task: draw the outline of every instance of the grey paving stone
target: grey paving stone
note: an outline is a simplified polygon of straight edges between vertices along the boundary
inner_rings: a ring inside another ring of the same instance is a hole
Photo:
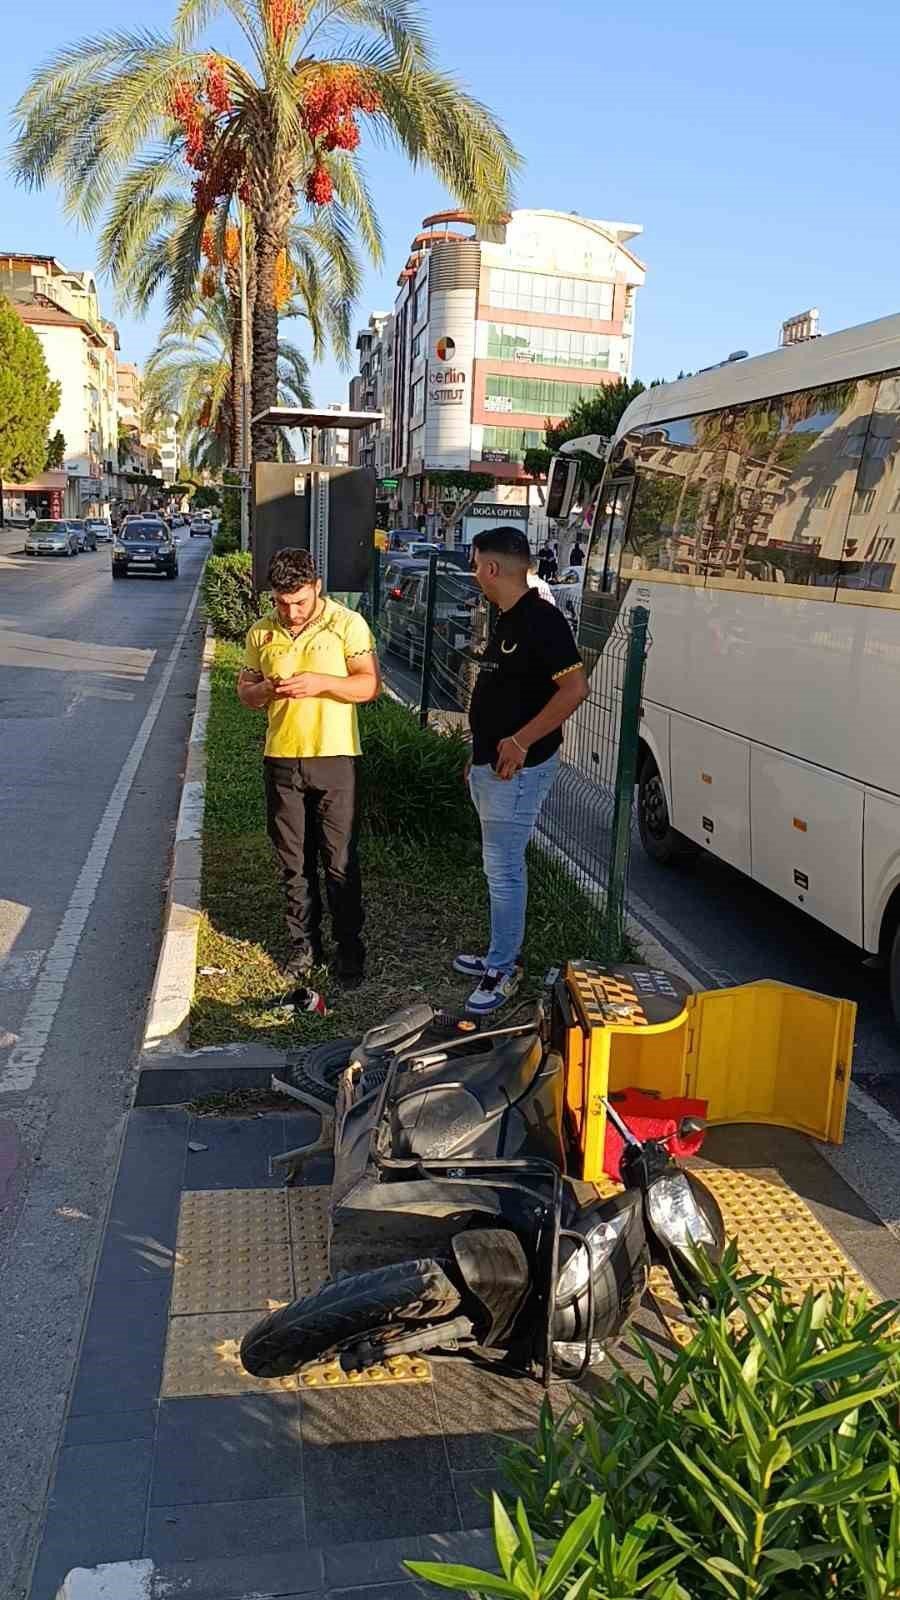
[[[269,1157],[284,1151],[284,1117],[268,1113],[261,1117],[197,1117],[191,1120],[188,1141],[205,1144],[207,1150],[187,1153],[184,1175],[184,1189],[247,1189],[282,1186],[282,1175],[269,1176]],[[302,1133],[296,1142],[303,1142]]]
[[[401,1538],[352,1542],[324,1549],[324,1581],[327,1588],[335,1590],[350,1589],[362,1586],[393,1582],[403,1578],[404,1570],[402,1564],[405,1559],[416,1559],[420,1558],[419,1541],[416,1537],[406,1536]]]
[[[162,1281],[126,1284],[106,1282],[95,1289],[79,1363],[71,1407],[72,1417],[108,1411],[122,1412],[149,1407],[157,1401],[163,1362],[169,1293],[168,1279]]]
[[[441,1426],[436,1405],[433,1385],[432,1384],[388,1385],[363,1389],[305,1390],[301,1392],[304,1447],[315,1446],[325,1447],[364,1441],[388,1441],[440,1434]],[[372,1531],[372,1538],[380,1537],[376,1531]]]
[[[125,1441],[67,1446],[61,1451],[48,1507],[44,1533],[32,1583],[31,1600],[54,1600],[59,1586],[71,1567],[135,1559],[141,1554],[151,1462],[152,1439],[132,1439]]]
[[[97,1284],[126,1283],[168,1278],[173,1266],[179,1199],[184,1167],[189,1118],[184,1109],[135,1109],[130,1115],[106,1234],[98,1267]]]
[[[451,1468],[455,1471],[471,1471],[490,1466],[504,1453],[512,1439],[529,1440],[534,1436],[545,1396],[543,1388],[536,1382],[463,1360],[439,1360],[433,1363],[435,1395],[438,1413],[445,1435]],[[561,1414],[569,1403],[566,1385],[558,1384],[551,1387],[550,1398],[555,1413]]]
[[[190,1600],[246,1600],[247,1595],[288,1597],[299,1594],[319,1594],[323,1587],[322,1553],[299,1545],[275,1552],[160,1563],[154,1572],[153,1591],[154,1600],[177,1600],[180,1595],[190,1596]]]
[[[306,1488],[307,1536],[310,1544],[335,1544],[370,1536],[378,1540],[459,1527],[443,1439],[437,1434],[411,1438],[407,1432],[403,1437],[360,1443],[304,1444],[304,1471]]]
[[[482,1529],[490,1526],[492,1517],[491,1498],[492,1491],[502,1489],[502,1474],[495,1468],[484,1468],[480,1470],[453,1473],[453,1485],[463,1529]]]
[[[251,1394],[236,1396],[161,1400],[150,1504],[163,1505],[292,1496],[302,1493],[299,1399],[296,1394]]]
[[[67,1423],[64,1438],[64,1445],[75,1445],[124,1441],[134,1439],[153,1439],[156,1423],[156,1411],[155,1406],[124,1411],[108,1411],[72,1416]]]
[[[159,1562],[193,1561],[262,1554],[295,1549],[305,1543],[304,1504],[302,1496],[291,1497],[150,1507],[144,1554]]]

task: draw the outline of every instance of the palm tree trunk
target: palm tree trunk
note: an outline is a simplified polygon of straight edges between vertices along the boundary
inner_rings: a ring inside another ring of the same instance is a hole
[[[279,256],[286,246],[294,202],[292,186],[288,181],[271,182],[266,212],[254,212],[254,234],[255,238],[252,325],[252,417],[278,404],[278,344],[279,322],[277,299],[277,267]],[[257,423],[252,430],[252,460],[275,461],[277,429],[268,423]]]
[[[256,292],[252,321],[252,416],[257,416],[277,403],[278,315],[276,300],[276,268],[282,242],[277,228],[256,218]],[[276,457],[276,428],[269,423],[257,422],[252,428],[252,456],[255,461],[274,461]]]

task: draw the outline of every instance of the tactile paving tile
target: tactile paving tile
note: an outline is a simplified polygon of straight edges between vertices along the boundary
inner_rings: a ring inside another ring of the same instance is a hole
[[[740,1265],[743,1272],[769,1272],[778,1277],[795,1300],[799,1301],[810,1287],[820,1290],[842,1282],[847,1288],[871,1296],[871,1288],[834,1238],[809,1208],[774,1169],[744,1170],[706,1166],[697,1173],[715,1195],[722,1211],[727,1239],[737,1237]],[[691,1326],[674,1294],[673,1286],[666,1270],[656,1266],[650,1271],[650,1289],[666,1316],[673,1337],[683,1344],[690,1338]],[[621,1187],[606,1177],[596,1187],[605,1195],[612,1195]]]
[[[298,1297],[313,1293],[328,1278],[328,1207],[330,1190],[326,1185],[312,1186],[293,1188],[287,1192],[290,1244],[294,1283],[294,1296]]]
[[[287,1200],[283,1190],[229,1190],[184,1192],[181,1198],[171,1310],[173,1315],[192,1315],[222,1311],[261,1310],[294,1299]]]
[[[282,1379],[262,1380],[249,1376],[240,1364],[239,1347],[243,1335],[260,1314],[315,1291],[327,1279],[328,1186],[311,1186],[288,1190],[242,1190],[194,1191],[182,1193],[177,1242],[177,1254],[161,1395],[166,1398],[234,1394],[275,1389],[358,1387],[432,1381],[427,1360],[402,1355],[358,1374],[346,1374],[333,1362]]]
[[[336,1361],[316,1365],[308,1368],[299,1375],[299,1389],[313,1388],[330,1389],[341,1387],[370,1387],[375,1384],[418,1383],[432,1381],[432,1371],[428,1361],[420,1357],[405,1355],[391,1357],[382,1364],[377,1364],[359,1371],[345,1372]]]
[[[233,1312],[205,1315],[177,1316],[170,1318],[161,1392],[162,1398],[175,1398],[240,1394],[251,1392],[298,1390],[297,1375],[273,1379],[256,1379],[246,1372],[240,1363],[239,1350],[241,1340],[255,1319],[251,1314]]]

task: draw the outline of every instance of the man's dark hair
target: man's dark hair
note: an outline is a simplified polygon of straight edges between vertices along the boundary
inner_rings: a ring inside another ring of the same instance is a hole
[[[274,553],[269,562],[267,578],[267,586],[272,592],[288,594],[315,582],[318,576],[314,560],[309,551],[296,548],[284,548]]]
[[[495,555],[510,560],[518,561],[527,566],[531,560],[531,553],[526,535],[520,530],[507,524],[500,524],[482,530],[475,535],[472,541],[472,549],[483,555]]]

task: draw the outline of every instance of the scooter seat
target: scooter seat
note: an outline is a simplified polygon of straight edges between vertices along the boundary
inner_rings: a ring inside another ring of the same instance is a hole
[[[369,1029],[363,1036],[362,1044],[367,1054],[375,1054],[413,1042],[429,1027],[434,1017],[433,1009],[429,1005],[420,1003],[397,1011],[384,1022]]]

